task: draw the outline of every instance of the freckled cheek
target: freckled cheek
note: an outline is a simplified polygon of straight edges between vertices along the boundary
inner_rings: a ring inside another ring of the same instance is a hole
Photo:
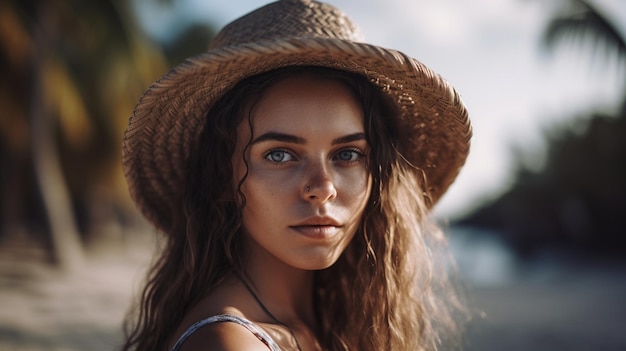
[[[281,177],[274,172],[267,172],[251,167],[247,178],[242,188],[247,196],[258,198],[261,201],[266,201],[280,198],[282,196],[290,189],[290,181],[293,181],[294,177]]]
[[[348,200],[350,205],[355,207],[363,207],[365,203],[369,197],[371,185],[371,177],[367,174],[363,174],[356,177],[350,177],[344,180],[342,186],[342,192],[347,200]]]
[[[259,221],[263,222],[266,219],[275,217],[275,213],[272,211],[278,201],[276,196],[273,191],[261,184],[253,178],[247,178],[241,189],[245,197],[245,206],[243,209],[243,226],[249,228],[259,226]]]

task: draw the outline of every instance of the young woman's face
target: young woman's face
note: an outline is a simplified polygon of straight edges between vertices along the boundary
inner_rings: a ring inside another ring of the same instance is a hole
[[[243,225],[250,238],[250,255],[259,258],[276,259],[296,268],[314,270],[327,268],[335,262],[354,236],[370,193],[371,179],[367,166],[368,143],[366,143],[362,109],[347,87],[338,82],[309,75],[285,78],[269,88],[252,110],[252,135],[247,119],[239,125],[237,146],[232,160],[235,172],[235,185],[248,173],[241,189],[247,201],[243,210]],[[241,159],[244,151],[247,167]],[[244,150],[250,139],[249,148]]]

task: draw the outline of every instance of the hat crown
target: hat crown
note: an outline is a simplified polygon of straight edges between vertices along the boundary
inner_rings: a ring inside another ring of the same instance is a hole
[[[267,5],[245,15],[225,26],[217,35],[211,43],[209,49],[224,47],[269,40],[273,41],[296,37],[321,37],[351,41],[362,41],[362,36],[357,26],[340,10],[328,4],[309,0],[282,0]]]

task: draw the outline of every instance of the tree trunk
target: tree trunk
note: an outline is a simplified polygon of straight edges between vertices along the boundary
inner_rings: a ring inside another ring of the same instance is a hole
[[[34,48],[32,61],[33,67],[33,88],[31,108],[32,147],[35,176],[39,188],[49,225],[51,238],[53,259],[62,269],[72,269],[78,267],[83,260],[83,250],[65,180],[59,158],[55,137],[55,126],[49,106],[46,104],[44,86],[46,60],[50,59],[52,51],[50,45],[54,38],[54,30],[51,25],[49,8],[50,3],[42,0],[38,5],[38,20],[35,25],[34,38]]]

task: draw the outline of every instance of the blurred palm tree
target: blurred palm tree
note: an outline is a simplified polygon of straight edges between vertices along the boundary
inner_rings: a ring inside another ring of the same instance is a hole
[[[564,0],[562,9],[550,22],[544,32],[542,43],[547,50],[554,50],[562,42],[570,40],[579,44],[582,48],[586,45],[591,45],[592,52],[598,57],[604,58],[608,61],[614,59],[622,64],[626,64],[626,38],[611,21],[590,2],[585,0]],[[626,90],[624,96],[626,100]]]
[[[0,72],[3,78],[0,82],[0,219],[0,238],[5,239],[18,232],[35,233],[50,233],[46,240],[50,245],[53,258],[63,266],[75,266],[82,258],[81,234],[98,229],[94,224],[109,222],[114,212],[122,216],[129,207],[119,159],[122,134],[133,106],[142,91],[166,70],[167,64],[160,47],[145,37],[135,23],[125,0],[1,0],[0,5]]]

